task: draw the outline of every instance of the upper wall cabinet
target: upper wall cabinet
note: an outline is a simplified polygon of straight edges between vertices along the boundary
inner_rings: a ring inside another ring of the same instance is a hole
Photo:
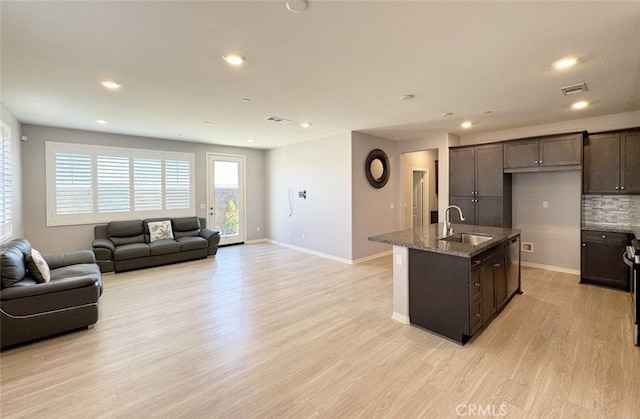
[[[503,159],[503,144],[491,144],[489,145],[451,148],[449,156],[449,186],[450,204],[460,206],[466,221],[460,220],[457,211],[450,212],[452,222],[459,223],[506,227],[511,227],[511,177],[503,173],[502,163]]]
[[[582,161],[582,153],[583,133],[543,137],[521,140],[509,141],[504,144],[504,171],[509,173],[516,172],[550,171],[559,170],[580,170]]]
[[[640,194],[640,128],[635,130],[619,131],[590,135],[585,139],[584,146],[583,194]]]

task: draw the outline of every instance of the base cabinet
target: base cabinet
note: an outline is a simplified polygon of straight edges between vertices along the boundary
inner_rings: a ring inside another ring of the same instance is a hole
[[[600,285],[626,290],[630,290],[630,277],[629,269],[622,259],[622,256],[631,240],[630,235],[623,233],[596,231],[588,231],[582,231],[581,258],[581,283],[588,283]]]
[[[516,292],[520,292],[519,243],[519,236],[501,243],[470,259],[449,255],[409,249],[409,311],[411,323],[462,344],[496,316]],[[514,242],[518,247],[517,257],[513,256],[512,251]]]

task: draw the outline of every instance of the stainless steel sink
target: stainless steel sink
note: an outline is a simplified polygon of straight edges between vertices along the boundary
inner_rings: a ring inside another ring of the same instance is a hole
[[[461,243],[476,246],[480,244],[493,239],[495,237],[485,235],[468,233],[459,233],[441,239],[441,240]]]

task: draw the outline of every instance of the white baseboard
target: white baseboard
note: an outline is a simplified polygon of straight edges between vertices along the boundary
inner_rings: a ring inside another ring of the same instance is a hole
[[[352,261],[353,264],[357,264],[362,263],[364,262],[393,254],[393,250],[390,250],[372,255],[357,259]]]
[[[265,241],[274,244],[289,248],[311,254],[328,259],[336,261],[347,264],[353,264],[353,261],[349,260],[350,259],[341,258],[331,255],[320,252],[315,251],[305,248],[277,241],[269,239],[265,239]]]
[[[393,312],[392,317],[392,319],[406,325],[408,325],[410,324],[410,320],[409,316],[403,315],[396,312]]]
[[[580,270],[571,269],[567,268],[553,266],[529,262],[521,261],[521,266],[523,266],[541,269],[560,272],[565,273],[577,275],[579,276],[581,274]]]
[[[264,243],[270,241],[264,238],[259,238],[261,239],[254,239],[245,241],[245,244],[251,244]]]
[[[255,242],[268,242],[274,244],[308,253],[325,258],[347,264],[357,264],[392,254],[392,250],[387,251],[355,260],[352,260],[338,257],[320,252],[297,246],[270,239],[261,239]]]

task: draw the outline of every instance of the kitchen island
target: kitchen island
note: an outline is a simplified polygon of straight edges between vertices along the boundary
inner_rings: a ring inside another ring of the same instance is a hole
[[[369,240],[393,245],[393,277],[394,309],[393,318],[406,324],[410,323],[462,344],[494,318],[520,289],[520,231],[515,229],[457,224],[453,224],[453,233],[443,238],[443,223],[369,237]]]

